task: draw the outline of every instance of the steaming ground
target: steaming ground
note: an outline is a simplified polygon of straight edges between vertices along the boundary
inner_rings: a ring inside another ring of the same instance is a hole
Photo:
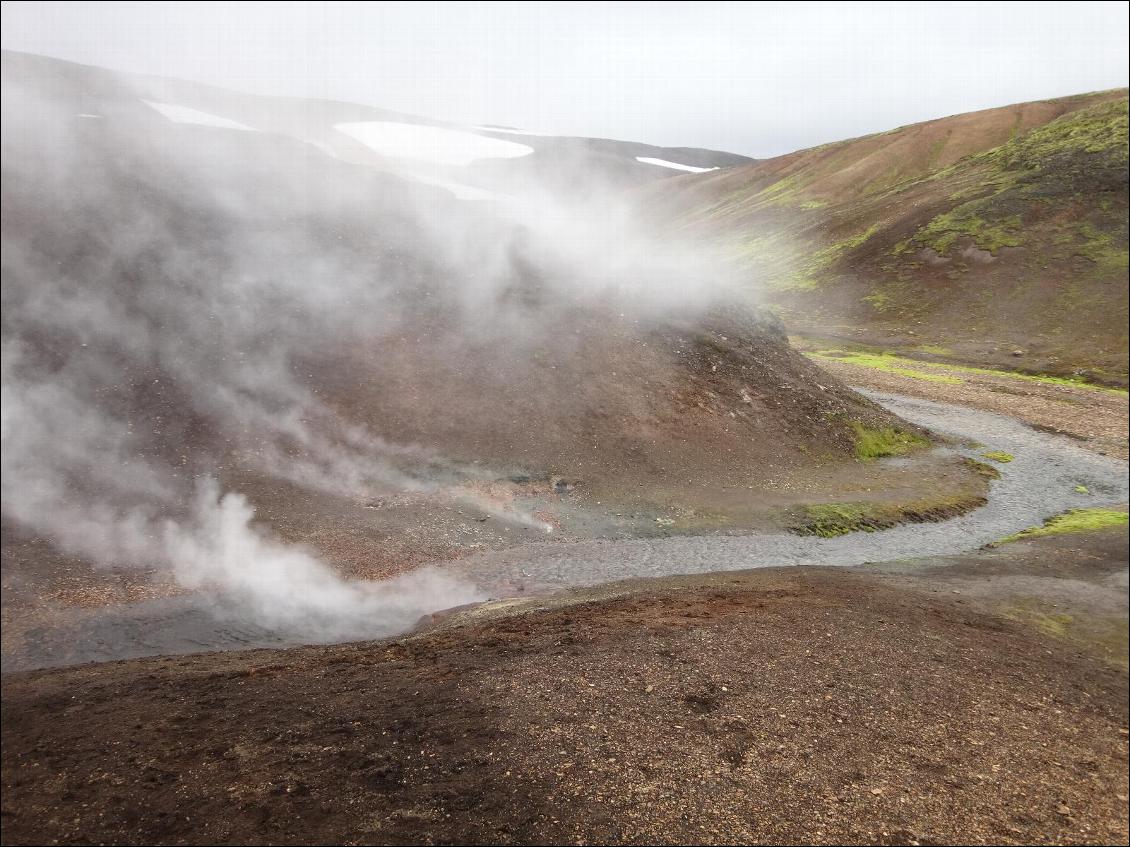
[[[1060,436],[1042,433],[1003,416],[945,404],[889,395],[874,396],[903,418],[963,442],[975,441],[982,446],[957,449],[974,457],[989,448],[1014,455],[1013,461],[1001,467],[1001,478],[992,484],[988,504],[962,517],[940,523],[908,525],[876,533],[857,533],[832,540],[786,534],[681,537],[645,540],[531,544],[450,562],[441,570],[430,568],[408,574],[390,583],[344,583],[330,577],[304,608],[291,609],[267,596],[263,611],[249,618],[246,598],[193,595],[61,614],[51,625],[36,627],[5,645],[4,668],[10,670],[155,655],[384,637],[411,629],[423,616],[442,609],[487,598],[522,596],[625,579],[791,565],[846,566],[918,556],[942,556],[971,551],[1071,508],[1119,505],[1130,499],[1124,462],[1091,453]],[[247,560],[275,564],[261,555]],[[283,570],[276,578],[295,580]],[[243,527],[247,516],[238,516],[236,524]]]
[[[855,427],[906,427],[789,349],[781,324],[762,312],[722,265],[693,242],[658,241],[614,192],[621,182],[592,175],[596,152],[571,162],[586,191],[562,193],[532,174],[494,173],[493,186],[521,187],[521,200],[502,215],[423,183],[400,163],[408,149],[472,169],[535,160],[545,139],[524,143],[367,114],[363,107],[263,100],[173,81],[144,80],[62,62],[5,53],[3,83],[3,488],[5,593],[34,592],[43,552],[83,568],[148,577],[174,594],[212,599],[207,613],[240,633],[290,632],[312,641],[402,630],[421,612],[480,599],[480,588],[447,572],[403,573],[469,547],[462,522],[488,523],[483,548],[512,546],[563,529],[581,537],[648,534],[667,521],[745,529],[768,517],[752,512],[746,492],[816,479],[905,489],[911,471],[860,469],[854,455]],[[593,506],[583,517],[546,510],[572,489]],[[375,570],[393,582],[350,578],[349,566],[380,558],[398,565]],[[969,469],[938,466],[938,488],[976,484]],[[659,170],[608,144],[631,172]],[[693,162],[692,151],[671,151],[668,161]],[[354,141],[380,160],[347,154]],[[618,524],[624,513],[638,515],[644,526]],[[436,172],[431,176],[466,181],[469,173]]]

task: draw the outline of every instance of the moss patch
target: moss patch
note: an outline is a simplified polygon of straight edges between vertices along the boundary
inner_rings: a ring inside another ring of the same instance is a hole
[[[1021,219],[1016,214],[992,221],[984,219],[978,212],[982,201],[974,201],[960,206],[952,211],[937,216],[918,232],[916,240],[940,254],[946,253],[957,239],[963,236],[970,238],[977,247],[995,254],[1003,247],[1015,247],[1023,244]]]
[[[868,461],[878,458],[904,455],[913,449],[927,446],[928,442],[920,436],[888,427],[872,428],[858,421],[850,421],[849,424],[854,432],[856,457],[862,461]]]
[[[1126,524],[1130,516],[1125,512],[1116,510],[1099,508],[1088,508],[1084,509],[1075,509],[1047,519],[1042,526],[1030,528],[1002,539],[999,543],[1005,543],[1033,538],[1070,533],[1090,531]]]
[[[874,532],[906,523],[938,522],[959,516],[985,504],[985,498],[977,494],[963,493],[949,498],[920,500],[902,503],[845,502],[808,505],[790,523],[789,530],[797,535],[830,538],[856,532]]]
[[[1019,598],[1015,601],[997,607],[998,613],[1003,617],[1032,628],[1046,636],[1066,641],[1096,653],[1104,660],[1125,670],[1130,662],[1130,638],[1125,617],[1106,615],[1091,615],[1077,616],[1054,610],[1035,598]]]
[[[837,263],[846,253],[859,247],[874,235],[879,230],[879,224],[874,224],[866,229],[848,238],[824,247],[813,254],[798,273],[793,275],[791,288],[806,289],[817,287],[822,282],[822,273]]]
[[[828,359],[854,365],[881,370],[916,379],[953,384],[964,382],[961,378],[938,372],[939,370],[959,373],[980,374],[1040,383],[1069,386],[1126,396],[1128,390],[1097,385],[1079,379],[1038,374],[1030,374],[947,363],[930,362],[905,358],[889,353],[859,352],[830,349],[826,350],[805,351],[805,355],[818,359]]]
[[[910,378],[953,385],[962,384],[963,380],[958,377],[937,373],[931,373],[920,369],[916,366],[933,363],[920,363],[914,360],[904,359],[888,354],[875,354],[856,352],[834,351],[818,351],[807,354],[813,357],[831,359],[887,372]]]
[[[1013,455],[1003,451],[988,451],[981,454],[983,457],[999,463],[1008,463],[1014,460],[1014,456]]]

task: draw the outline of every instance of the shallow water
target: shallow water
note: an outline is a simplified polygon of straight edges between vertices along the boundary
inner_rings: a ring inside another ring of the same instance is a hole
[[[991,483],[987,506],[943,523],[912,524],[881,531],[826,539],[780,534],[679,537],[530,545],[478,555],[447,566],[472,580],[488,597],[514,594],[516,588],[526,595],[623,579],[791,565],[846,566],[908,557],[949,555],[971,551],[1071,508],[1120,505],[1130,500],[1126,462],[1095,455],[1062,436],[1040,432],[1008,417],[947,404],[864,391],[870,397],[905,419],[944,435],[985,445],[979,448],[939,448],[974,457],[987,450],[1002,450],[1015,456],[1012,462],[997,466],[1002,478]],[[29,634],[17,653],[3,655],[3,671],[156,655],[301,644],[323,640],[314,632],[268,630],[239,621],[238,610],[225,609],[221,600],[193,596],[117,607],[73,617]],[[398,633],[385,622],[370,621],[358,626],[356,639],[387,637]],[[422,603],[420,616],[437,610]],[[1089,493],[1075,491],[1081,484]]]

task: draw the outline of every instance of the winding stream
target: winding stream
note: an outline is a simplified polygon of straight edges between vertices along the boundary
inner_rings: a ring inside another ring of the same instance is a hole
[[[484,588],[518,583],[531,593],[633,578],[794,565],[847,566],[909,557],[950,555],[966,552],[1043,522],[1046,518],[1071,508],[1122,505],[1128,501],[1127,465],[1119,460],[1100,456],[1075,444],[1065,436],[1042,433],[1010,417],[954,405],[907,397],[859,390],[904,419],[944,435],[985,445],[979,448],[941,448],[976,458],[986,450],[1000,450],[1014,455],[1013,461],[997,466],[1002,478],[992,482],[986,505],[963,516],[939,523],[908,524],[879,532],[861,532],[830,539],[782,534],[676,537],[657,539],[582,542],[562,547],[548,545],[513,548],[462,560],[455,567]]]
[[[1002,450],[1015,456],[1012,462],[998,466],[1002,477],[991,484],[987,506],[943,523],[911,524],[873,533],[862,532],[830,539],[781,534],[679,537],[528,545],[476,555],[444,566],[474,582],[488,596],[506,596],[518,585],[525,595],[625,579],[792,565],[846,566],[909,557],[950,555],[970,551],[1072,508],[1120,505],[1130,500],[1126,462],[1090,453],[1064,436],[1042,433],[1014,419],[964,407],[902,396],[862,391],[901,417],[941,434],[985,445],[979,448],[940,448],[975,457],[986,450]],[[3,671],[165,654],[292,645],[320,641],[317,634],[297,628],[283,633],[240,622],[238,610],[225,611],[215,597],[188,596],[107,609],[37,631],[21,645],[19,655],[3,655]],[[387,622],[366,622],[357,639],[397,635]],[[437,609],[423,601],[413,620]]]

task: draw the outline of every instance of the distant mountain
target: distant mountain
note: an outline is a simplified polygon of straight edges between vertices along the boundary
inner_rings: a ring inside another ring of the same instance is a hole
[[[124,73],[30,54],[3,51],[3,75],[50,96],[53,102],[69,101],[77,118],[171,122],[279,134],[311,144],[328,154],[348,162],[363,164],[444,187],[463,199],[488,199],[496,192],[508,194],[544,189],[581,195],[610,188],[622,188],[683,173],[752,163],[756,160],[736,154],[693,148],[669,148],[617,140],[542,135],[504,127],[468,127],[354,103],[254,95],[184,80]]]
[[[641,189],[645,204],[669,225],[712,240],[750,276],[750,283],[795,331],[932,356],[1065,374],[1078,372],[1100,381],[1126,385],[1127,364],[1127,91],[1115,90],[963,114],[823,146],[716,173],[685,176]]]

